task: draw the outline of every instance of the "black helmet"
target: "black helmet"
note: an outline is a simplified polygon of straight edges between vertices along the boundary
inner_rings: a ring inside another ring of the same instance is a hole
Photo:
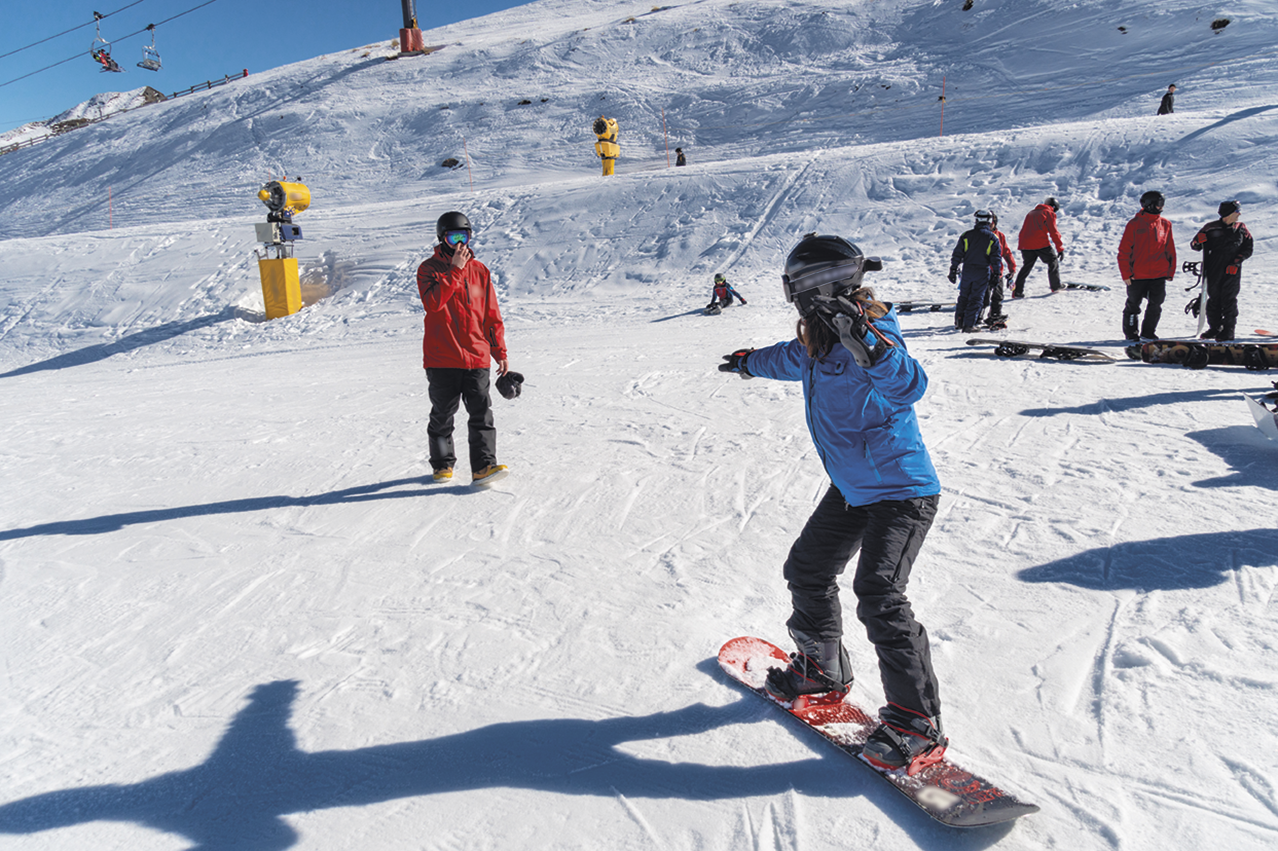
[[[856,245],[839,236],[811,233],[806,235],[787,257],[782,278],[784,294],[788,302],[795,304],[801,315],[807,317],[819,306],[815,299],[819,296],[833,296],[853,291],[860,287],[864,272],[881,270],[882,264],[878,257],[866,258]]]
[[[992,224],[994,217],[993,213],[988,210],[981,209],[976,211],[974,215],[975,221],[978,225],[983,224]]]
[[[473,232],[473,228],[467,216],[460,212],[452,211],[444,214],[437,220],[437,240],[444,245],[446,232],[462,230]]]
[[[1163,194],[1157,191],[1151,190],[1142,194],[1140,198],[1140,204],[1143,211],[1149,213],[1159,213],[1164,209],[1165,199]]]

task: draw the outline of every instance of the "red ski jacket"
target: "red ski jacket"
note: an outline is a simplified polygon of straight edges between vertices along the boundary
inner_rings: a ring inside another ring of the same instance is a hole
[[[423,368],[489,369],[492,360],[505,360],[507,356],[504,334],[504,325],[488,268],[472,257],[461,271],[452,266],[450,257],[437,245],[434,255],[419,266],[417,276],[419,295],[425,309],[423,349]]]
[[[1016,263],[1012,253],[1008,245],[1004,234],[996,229],[995,233],[998,238],[1000,246],[1000,250],[1005,264],[1005,272],[1008,274],[1014,274],[1017,269]]]
[[[1172,281],[1176,270],[1176,255],[1171,222],[1155,213],[1140,211],[1127,225],[1121,240],[1117,258],[1120,274],[1123,280],[1164,278]]]
[[[1039,204],[1026,215],[1018,237],[1018,249],[1023,250],[1038,250],[1049,247],[1049,244],[1054,244],[1058,254],[1063,251],[1063,242],[1057,228],[1055,211],[1046,204]]]

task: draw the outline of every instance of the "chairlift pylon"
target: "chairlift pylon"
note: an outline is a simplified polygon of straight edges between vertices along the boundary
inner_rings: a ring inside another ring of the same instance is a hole
[[[124,72],[110,55],[110,43],[102,37],[100,30],[100,21],[104,16],[94,11],[96,36],[91,47],[90,54],[101,66],[101,72]]]
[[[143,59],[137,63],[137,67],[147,70],[156,71],[161,70],[162,65],[160,55],[155,45],[155,25],[150,23],[146,29],[152,33],[152,42],[150,46],[143,46]]]

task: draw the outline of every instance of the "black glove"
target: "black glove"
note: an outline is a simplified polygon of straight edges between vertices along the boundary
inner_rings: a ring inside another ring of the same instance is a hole
[[[1057,257],[1058,260],[1062,259],[1065,255],[1065,249],[1063,248],[1058,252]]]
[[[721,356],[726,362],[718,366],[719,371],[725,372],[736,373],[747,379],[753,377],[748,371],[746,367],[746,362],[747,356],[755,350],[755,348],[739,349],[728,355]]]
[[[952,283],[957,283],[958,275],[958,269],[953,267],[949,271],[948,276],[948,280]]]
[[[497,379],[496,384],[497,389],[502,396],[507,399],[513,399],[517,397],[521,394],[522,384],[524,381],[524,376],[517,372],[508,371]]]

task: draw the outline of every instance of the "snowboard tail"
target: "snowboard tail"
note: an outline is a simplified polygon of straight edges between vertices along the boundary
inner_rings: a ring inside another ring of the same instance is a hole
[[[987,780],[944,759],[911,775],[901,771],[882,771],[871,766],[860,756],[865,742],[878,724],[875,718],[850,701],[819,697],[797,699],[789,708],[776,701],[763,690],[768,668],[788,665],[789,657],[783,650],[764,640],[751,637],[740,637],[727,642],[720,650],[718,660],[722,669],[737,682],[798,720],[882,778],[935,820],[954,828],[973,828],[1002,823],[1039,811],[1038,806],[1021,800]]]

